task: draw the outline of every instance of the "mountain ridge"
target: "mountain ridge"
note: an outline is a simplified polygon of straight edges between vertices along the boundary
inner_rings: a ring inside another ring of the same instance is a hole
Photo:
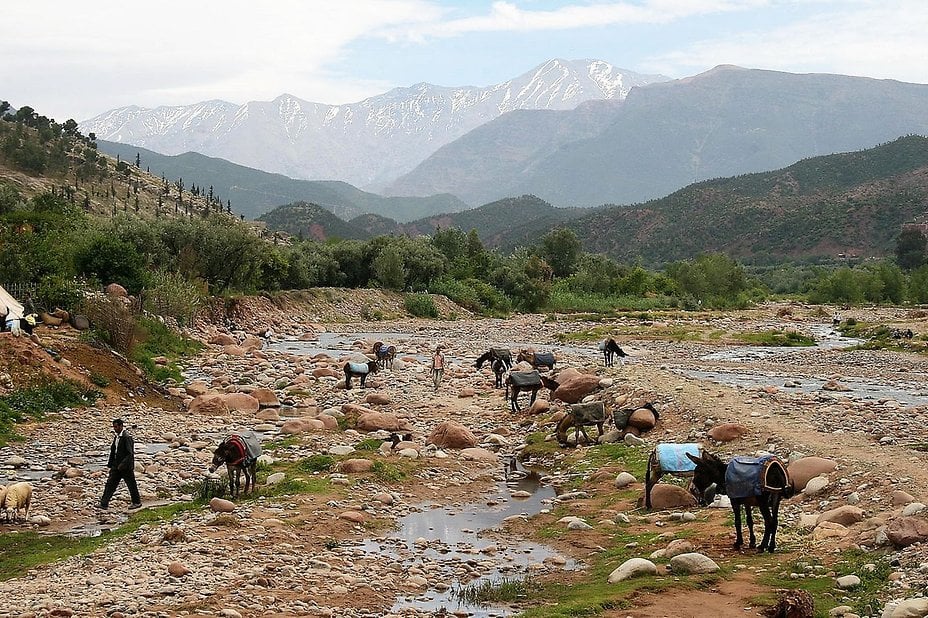
[[[351,104],[329,105],[311,102],[283,94],[271,101],[252,101],[239,106],[223,101],[200,102],[186,106],[147,108],[132,106],[111,110],[80,123],[81,131],[95,133],[99,139],[132,144],[169,155],[192,151],[298,179],[328,180],[337,178],[361,187],[382,185],[414,167],[437,148],[505,112],[524,108],[569,109],[590,98],[623,98],[635,86],[667,79],[662,76],[633,73],[600,60],[569,61],[552,59],[515,78],[485,87],[446,87],[429,84],[414,96],[397,98],[397,94],[411,89],[398,89]]]

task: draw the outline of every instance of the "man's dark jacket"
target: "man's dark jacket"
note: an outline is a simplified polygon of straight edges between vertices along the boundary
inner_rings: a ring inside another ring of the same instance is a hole
[[[108,468],[114,468],[120,472],[132,471],[134,467],[134,442],[132,437],[125,430],[120,437],[111,444],[110,449],[110,453],[107,465]]]

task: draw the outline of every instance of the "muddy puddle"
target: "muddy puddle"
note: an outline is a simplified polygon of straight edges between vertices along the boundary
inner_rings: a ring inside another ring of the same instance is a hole
[[[519,613],[506,607],[480,605],[459,594],[462,588],[506,580],[523,580],[534,568],[557,555],[551,548],[536,543],[507,541],[488,534],[502,526],[503,519],[514,516],[531,516],[549,507],[556,494],[552,487],[542,483],[539,472],[519,470],[508,483],[503,481],[481,502],[454,507],[440,507],[426,504],[418,511],[400,518],[397,523],[398,529],[387,536],[358,543],[354,548],[360,553],[398,561],[408,570],[420,569],[428,574],[429,585],[442,584],[418,594],[408,594],[398,597],[390,612],[399,613],[414,611],[419,615],[443,615],[443,611],[477,618],[504,617]],[[573,561],[568,559],[560,568],[575,569],[580,567]]]

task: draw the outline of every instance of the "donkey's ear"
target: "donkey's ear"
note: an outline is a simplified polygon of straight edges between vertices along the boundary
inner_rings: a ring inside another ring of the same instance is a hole
[[[691,453],[687,452],[684,454],[693,462],[697,465],[699,465],[703,463],[703,459],[700,457],[693,456]]]

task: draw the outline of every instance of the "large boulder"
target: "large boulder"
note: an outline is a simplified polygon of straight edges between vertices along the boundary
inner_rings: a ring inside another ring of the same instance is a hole
[[[405,419],[400,419],[396,414],[371,411],[371,412],[362,413],[357,419],[355,426],[357,430],[368,432],[384,430],[385,431],[411,431],[412,429],[409,424]]]
[[[720,442],[729,442],[740,438],[749,432],[748,427],[739,423],[722,423],[709,430],[708,434],[711,439]]]
[[[670,568],[673,573],[678,574],[701,574],[717,572],[721,569],[712,559],[700,553],[694,552],[676,555],[670,559]]]
[[[265,388],[256,388],[251,391],[251,395],[257,399],[261,407],[279,407],[280,403],[275,393],[271,389]]]
[[[311,431],[320,431],[326,429],[325,425],[321,420],[313,418],[295,418],[285,421],[280,428],[280,433],[288,435],[294,435]]]
[[[599,387],[600,377],[590,374],[580,374],[569,379],[565,382],[560,382],[558,387],[553,394],[553,399],[558,399],[566,403],[576,403],[580,401]]]
[[[239,411],[251,413],[256,413],[259,409],[259,401],[254,397],[246,393],[230,393],[222,395],[225,403],[231,411]]]
[[[796,492],[802,491],[805,487],[809,480],[822,474],[830,473],[836,469],[838,463],[833,460],[813,456],[800,458],[788,464],[788,472],[791,480],[794,484]]]
[[[124,298],[128,297],[128,293],[126,289],[121,285],[117,283],[112,283],[103,288],[106,295],[114,297]]]
[[[928,520],[923,518],[910,516],[911,517],[900,517],[893,520],[888,526],[886,532],[887,536],[894,546],[898,548],[906,547],[913,544],[928,541]]]
[[[655,564],[647,559],[639,558],[631,558],[612,571],[608,577],[608,583],[616,583],[628,579],[641,576],[657,574],[657,568]]]
[[[348,474],[355,473],[363,473],[371,471],[373,468],[374,463],[372,460],[355,458],[356,459],[349,459],[342,462],[339,467],[341,472]]]
[[[904,600],[900,602],[890,602],[885,607],[881,618],[925,618],[928,614],[928,597],[923,598],[913,598]]]
[[[683,488],[672,484],[659,483],[652,488],[651,497],[652,509],[656,510],[660,510],[695,507],[697,503],[695,497]]]
[[[388,394],[384,393],[368,393],[365,397],[364,401],[369,404],[380,405],[388,405],[392,403],[392,399]]]
[[[217,334],[208,339],[208,343],[214,345],[224,346],[231,345],[237,345],[237,341],[236,338],[229,334],[225,333],[217,333]]]
[[[226,403],[222,394],[216,393],[207,393],[196,397],[190,401],[187,407],[189,414],[209,415],[211,416],[228,415],[230,412],[229,406]]]
[[[426,441],[440,448],[445,448],[462,449],[475,447],[478,442],[476,436],[468,429],[459,423],[452,421],[444,421],[434,428]]]
[[[864,511],[858,507],[850,505],[845,505],[824,512],[819,515],[817,522],[821,524],[825,522],[830,522],[837,523],[843,526],[849,526],[864,520]]]
[[[629,426],[639,430],[641,432],[647,432],[654,428],[657,422],[657,417],[652,409],[643,407],[634,410],[628,419],[627,424]]]

